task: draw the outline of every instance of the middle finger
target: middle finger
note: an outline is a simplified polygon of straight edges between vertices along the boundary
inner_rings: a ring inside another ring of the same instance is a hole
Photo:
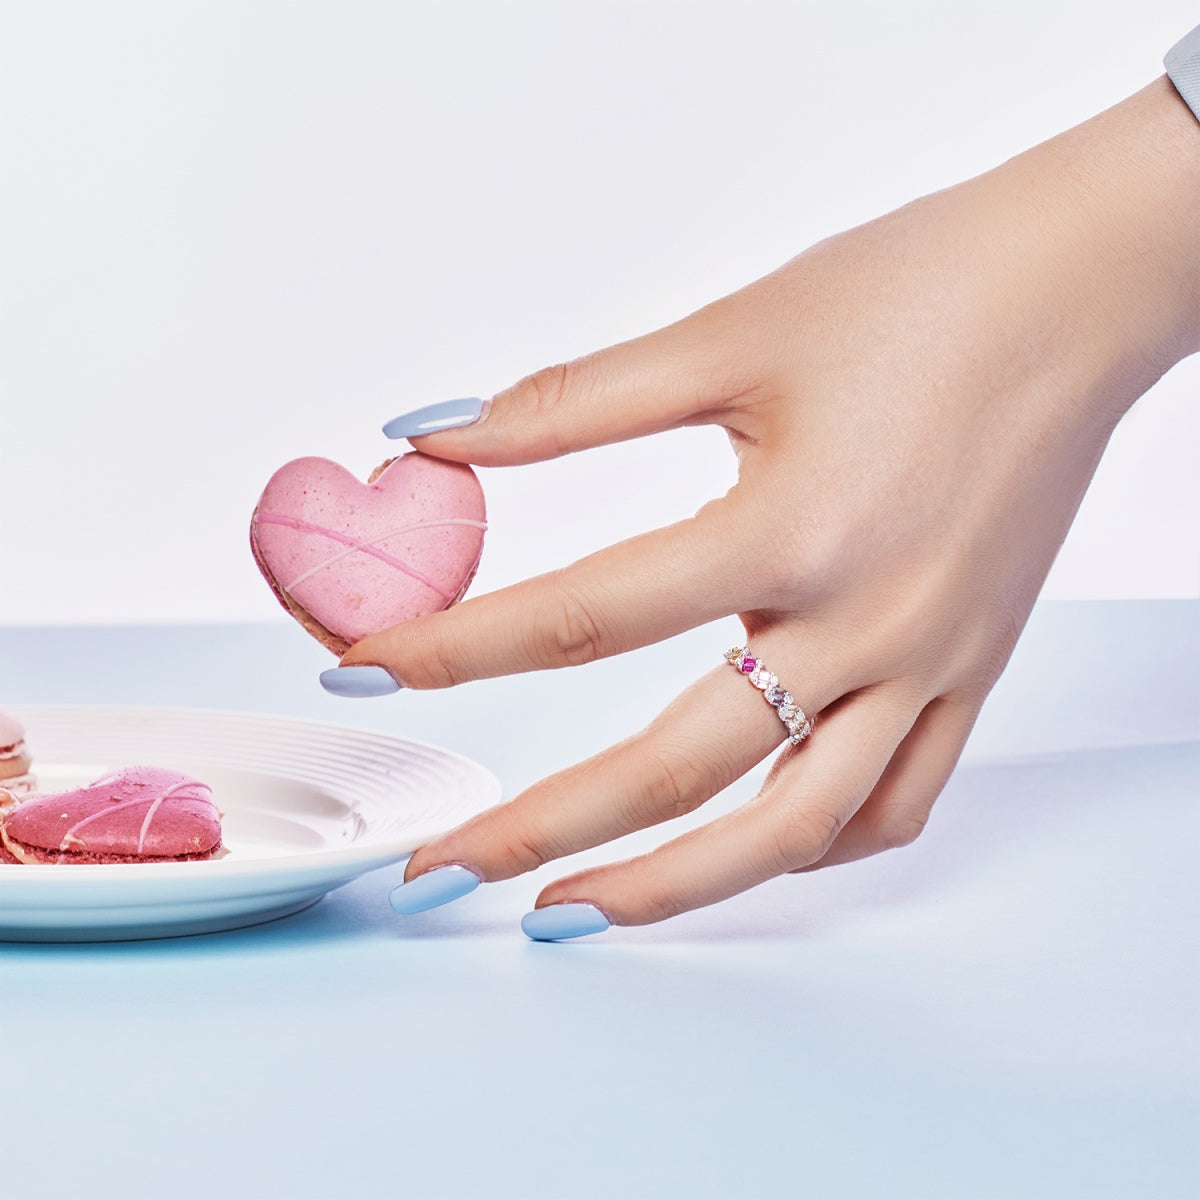
[[[645,730],[583,762],[534,785],[516,799],[492,809],[416,852],[404,874],[407,882],[437,866],[453,863],[469,865],[482,880],[497,881],[535,869],[544,863],[604,843],[692,811],[751,769],[781,744],[788,732],[763,694],[734,669],[724,666],[715,668],[678,696]],[[819,670],[793,674],[805,691],[798,699],[810,715],[839,698],[846,682],[832,674],[822,678]]]
[[[440,613],[412,619],[359,641],[341,658],[342,665],[382,665],[404,686],[415,689],[443,688],[469,680],[584,663],[656,642],[694,627],[755,606],[747,592],[755,586],[748,554],[735,534],[728,501],[710,503],[692,519],[621,542],[562,569],[458,604]]]

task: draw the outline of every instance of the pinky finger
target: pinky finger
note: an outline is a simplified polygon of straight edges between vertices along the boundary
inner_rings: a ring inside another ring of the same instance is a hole
[[[953,696],[942,696],[927,705],[899,746],[865,802],[818,861],[797,870],[808,871],[853,861],[910,844],[924,829],[934,804],[949,779],[977,717],[980,707]]]

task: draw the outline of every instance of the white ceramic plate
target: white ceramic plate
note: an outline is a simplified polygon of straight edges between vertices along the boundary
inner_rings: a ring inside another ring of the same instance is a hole
[[[500,798],[500,787],[493,775],[472,761],[433,746],[375,732],[285,718],[214,711],[99,707],[29,707],[8,709],[24,723],[41,792],[79,786],[112,769],[142,763],[184,770],[210,784],[222,816],[227,857],[201,863],[0,866],[0,941],[99,941],[163,937],[236,928],[296,913],[361,874],[396,861]]]

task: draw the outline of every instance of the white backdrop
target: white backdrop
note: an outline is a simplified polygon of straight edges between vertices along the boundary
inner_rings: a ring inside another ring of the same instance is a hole
[[[246,519],[267,476],[290,457],[319,452],[364,473],[395,449],[377,431],[383,421],[422,402],[494,391],[528,371],[661,325],[772,268],[812,241],[985,168],[1112,103],[1159,74],[1162,52],[1200,18],[1195,0],[1159,0],[1153,5],[1082,0],[1014,0],[988,7],[929,0],[855,2],[365,3],[0,2],[0,623],[66,623],[283,619],[246,551]],[[1195,596],[1200,592],[1200,362],[1189,360],[1158,385],[1123,423],[1047,587],[1054,597]],[[492,588],[691,511],[733,480],[723,435],[701,429],[533,468],[484,472],[493,528],[476,590]]]

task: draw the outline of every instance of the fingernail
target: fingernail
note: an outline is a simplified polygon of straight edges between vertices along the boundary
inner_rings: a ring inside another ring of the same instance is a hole
[[[341,697],[356,698],[376,697],[391,694],[401,690],[401,686],[384,668],[374,665],[345,665],[327,669],[319,676],[321,685],[327,692]]]
[[[448,903],[464,896],[475,890],[481,881],[478,875],[469,868],[458,864],[451,864],[435,868],[395,888],[389,895],[389,903],[396,912],[407,915],[419,913]]]
[[[521,928],[530,939],[541,941],[552,941],[583,936],[602,932],[610,928],[610,922],[596,906],[585,902],[573,902],[552,905],[529,912],[522,918]]]
[[[492,400],[474,397],[449,400],[422,407],[392,419],[383,426],[383,432],[389,438],[396,439],[417,437],[449,429],[475,424],[485,418]]]

